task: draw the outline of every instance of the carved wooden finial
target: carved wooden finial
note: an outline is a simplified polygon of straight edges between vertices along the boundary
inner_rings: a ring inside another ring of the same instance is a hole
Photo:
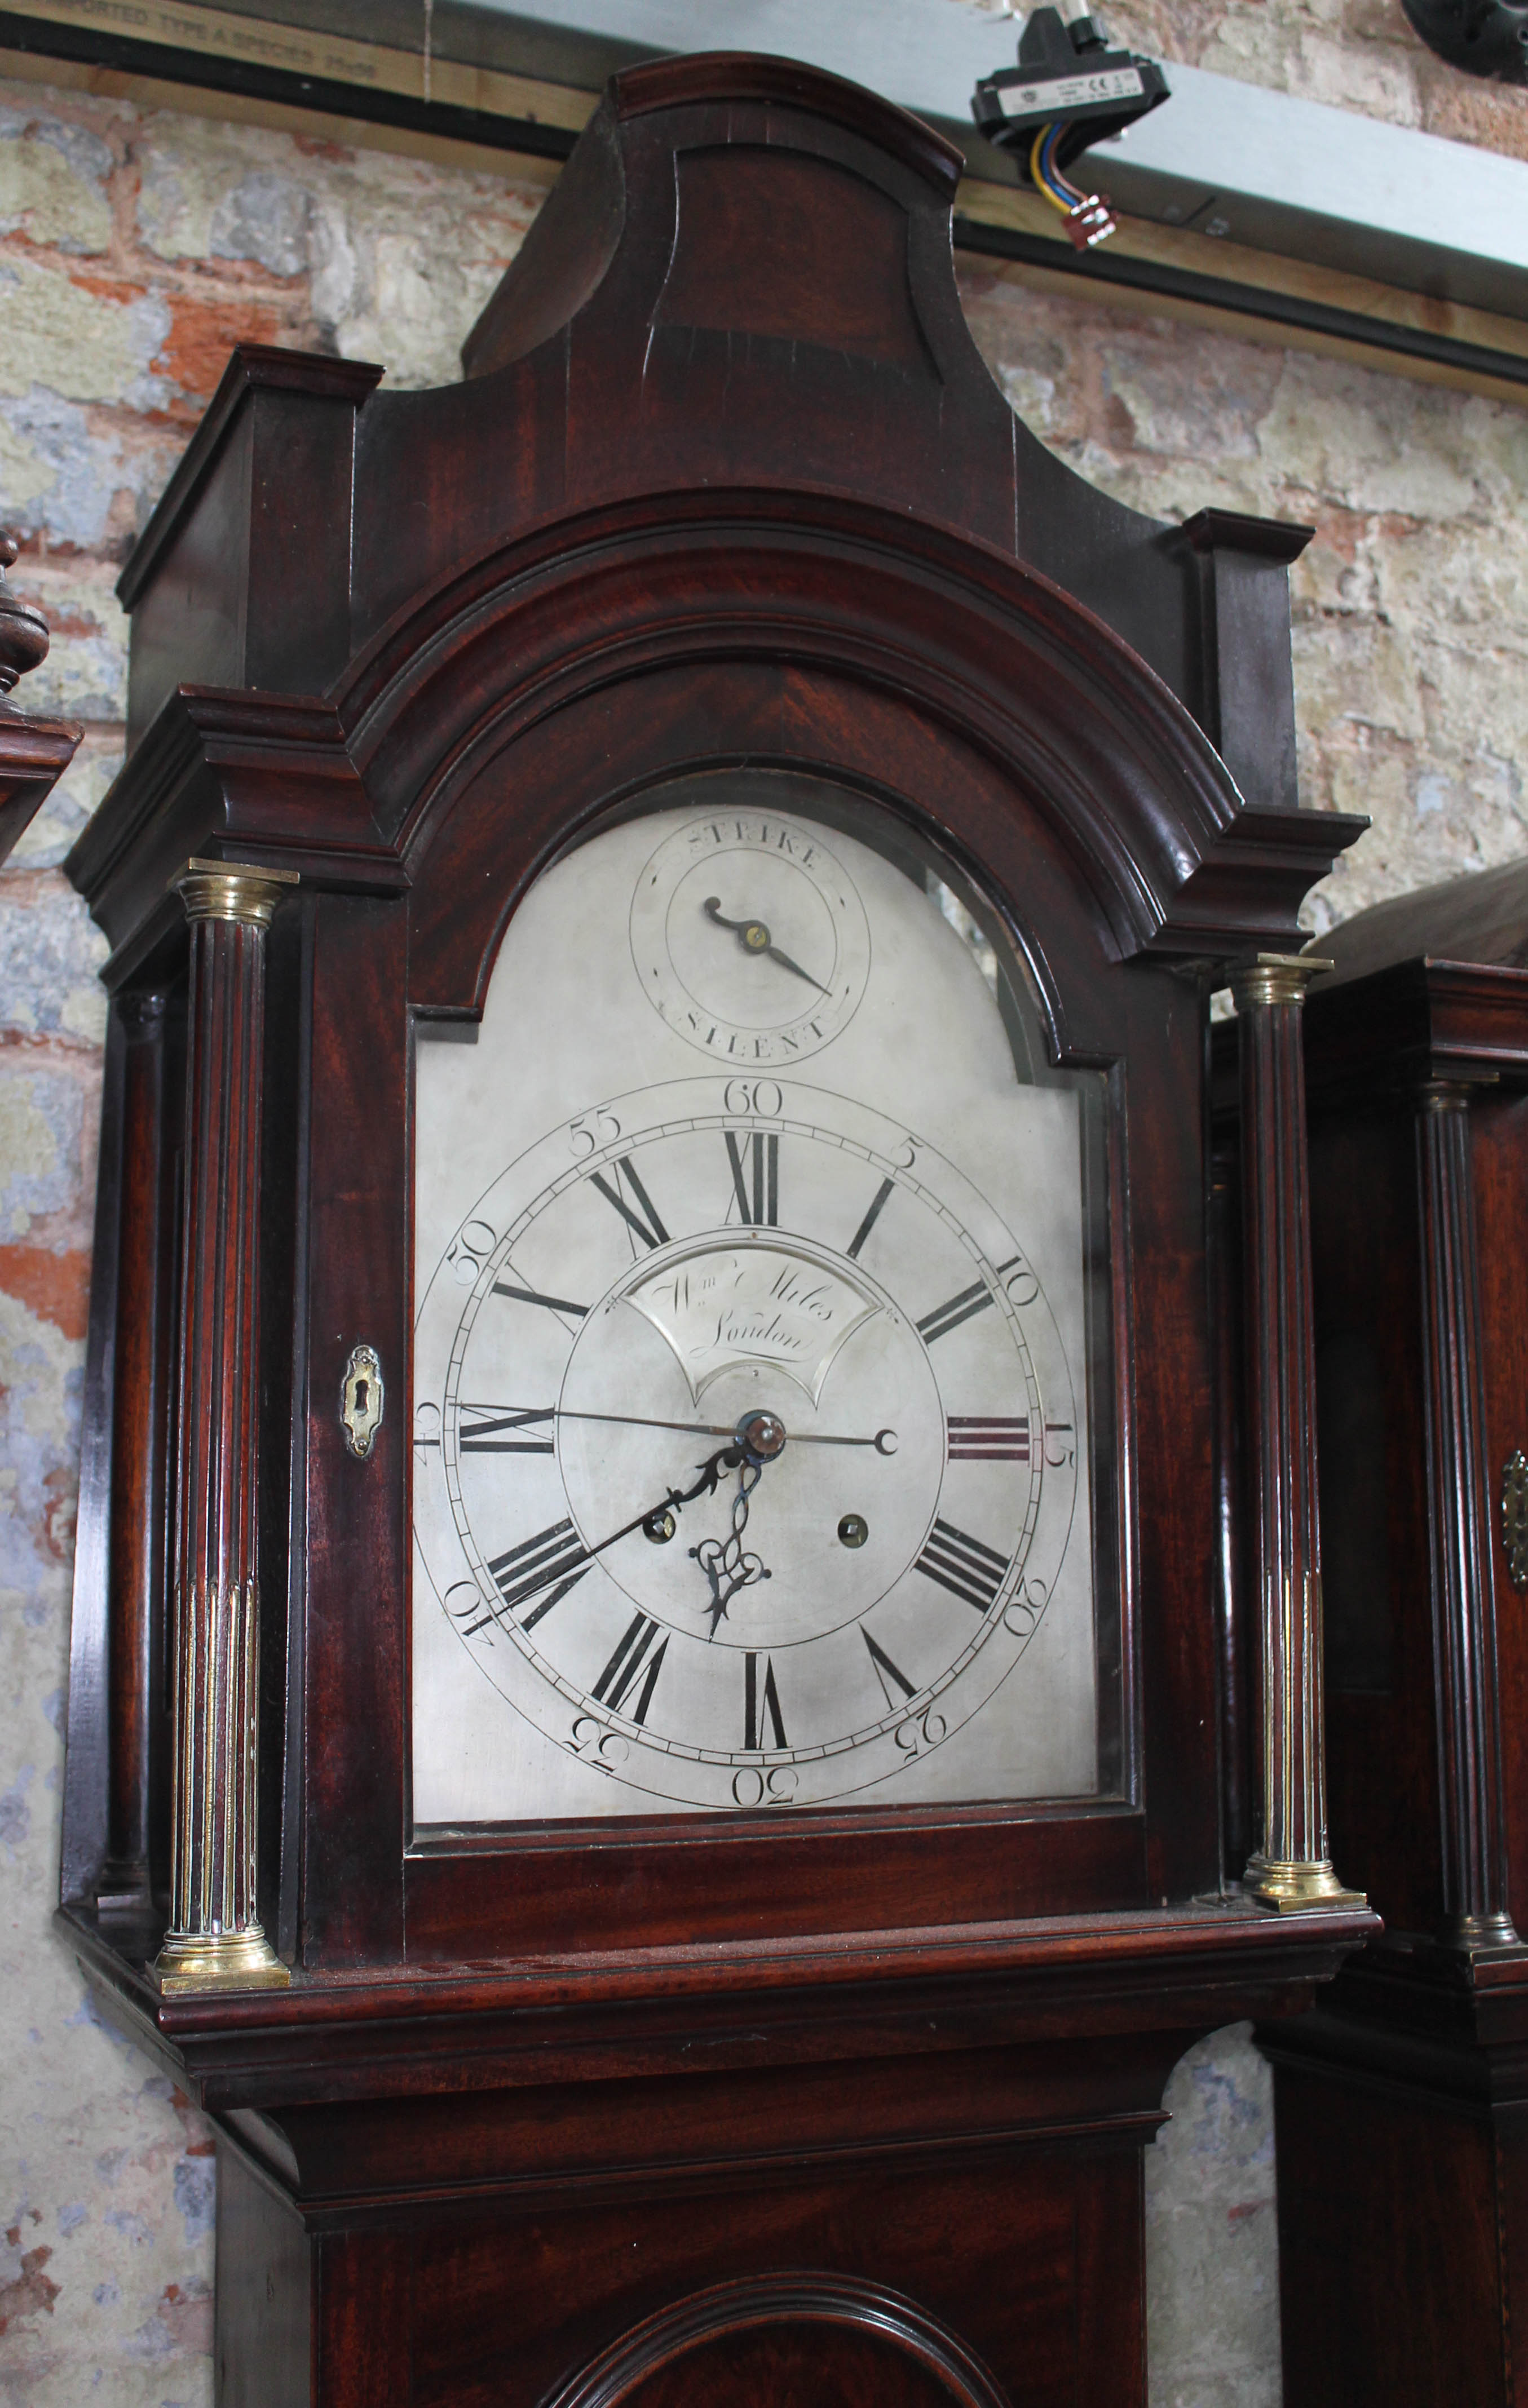
[[[39,612],[12,595],[4,575],[17,559],[19,547],[12,534],[0,530],[0,711],[14,712],[16,707],[7,699],[20,678],[39,665],[49,652],[50,640],[47,624]]]

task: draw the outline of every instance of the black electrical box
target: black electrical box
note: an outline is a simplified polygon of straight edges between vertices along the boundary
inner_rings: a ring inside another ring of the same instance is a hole
[[[1104,30],[1088,15],[1065,22],[1055,7],[1042,7],[1031,11],[1022,31],[1016,67],[980,79],[971,103],[977,127],[991,143],[1016,154],[1026,181],[1034,181],[1029,164],[1037,139],[1053,125],[1060,129],[1049,155],[1061,169],[1088,146],[1121,131],[1171,96],[1166,78],[1157,62],[1124,49],[1111,49]]]

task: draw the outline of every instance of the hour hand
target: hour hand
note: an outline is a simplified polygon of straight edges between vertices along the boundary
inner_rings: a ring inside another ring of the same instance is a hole
[[[766,924],[757,919],[733,920],[727,918],[721,913],[719,897],[712,896],[705,899],[702,908],[714,924],[737,935],[744,950],[754,953],[766,953],[771,949],[771,934]]]
[[[719,896],[705,898],[703,909],[715,924],[738,935],[744,949],[751,953],[767,956],[824,994],[830,994],[831,990],[814,978],[774,944],[767,924],[757,919],[740,921],[730,920],[721,915]]]

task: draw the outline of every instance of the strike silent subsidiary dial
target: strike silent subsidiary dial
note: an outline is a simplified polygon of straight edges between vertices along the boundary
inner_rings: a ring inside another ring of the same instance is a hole
[[[716,1062],[749,1068],[789,1066],[820,1051],[852,1020],[864,993],[872,955],[865,909],[851,879],[818,830],[780,815],[735,810],[699,817],[671,832],[644,866],[633,896],[629,924],[633,963],[648,1000],[673,1031]]]

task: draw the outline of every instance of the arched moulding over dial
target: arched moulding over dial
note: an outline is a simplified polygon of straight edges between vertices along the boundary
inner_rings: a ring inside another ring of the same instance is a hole
[[[475,1046],[420,1044],[417,1066],[413,1775],[422,1825],[689,1811],[1086,1795],[1098,1785],[1084,1145],[1077,1093],[1021,1079],[982,936],[915,863],[865,843],[880,815],[798,779],[717,779],[591,838],[541,879],[509,929]],[[716,939],[714,992],[740,1028],[765,978],[792,979],[747,932],[783,924],[794,866],[716,918],[720,877],[693,879],[695,838],[779,832],[852,904],[858,1000],[798,1064],[736,1068],[654,1004],[633,933],[658,863],[675,953]]]

